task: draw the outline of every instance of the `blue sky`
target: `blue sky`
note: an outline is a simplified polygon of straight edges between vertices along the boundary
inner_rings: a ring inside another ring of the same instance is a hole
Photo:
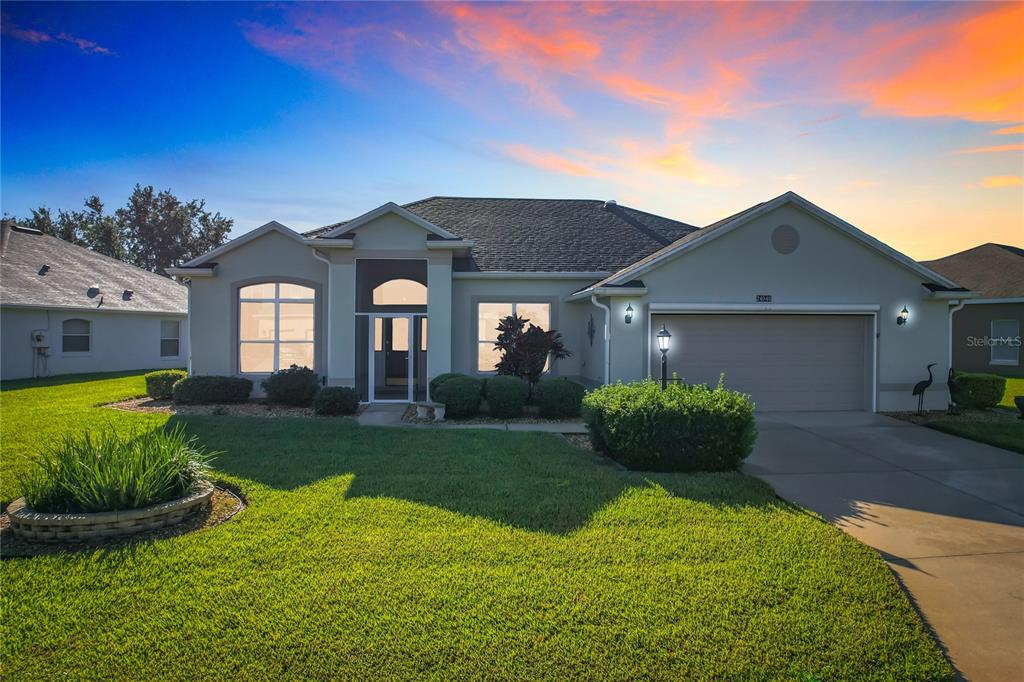
[[[171,189],[183,198],[206,198],[208,207],[235,219],[235,236],[273,218],[300,230],[351,217],[387,201],[405,202],[435,194],[609,198],[701,225],[791,188],[917,258],[934,257],[984,241],[1024,243],[1023,135],[1024,50],[1013,37],[1024,15],[1011,4],[724,5],[500,5],[165,3],[3,3],[0,187],[3,211],[24,216],[30,207],[77,208],[92,193],[119,207],[136,182]]]

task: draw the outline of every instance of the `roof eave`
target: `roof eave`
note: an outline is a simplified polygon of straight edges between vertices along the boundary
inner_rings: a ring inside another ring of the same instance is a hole
[[[165,270],[168,275],[184,278],[206,278],[215,276],[216,265],[208,267],[203,267],[199,266],[195,267],[172,267]]]

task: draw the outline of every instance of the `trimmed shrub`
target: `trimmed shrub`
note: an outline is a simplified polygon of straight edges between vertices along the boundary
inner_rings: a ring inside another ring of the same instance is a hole
[[[248,400],[253,386],[252,381],[243,378],[220,376],[191,376],[180,380],[173,385],[172,398],[175,403],[190,404],[213,403],[240,403]]]
[[[752,402],[747,395],[718,386],[671,384],[662,392],[659,383],[649,380],[624,384],[608,385],[589,392],[583,398],[584,418],[596,449],[631,469],[658,471],[715,471],[736,469],[751,452],[756,436]]]
[[[309,406],[320,387],[316,374],[311,369],[292,364],[289,368],[280,370],[261,382],[261,386],[266,393],[268,402],[299,406]]]
[[[313,399],[313,408],[316,414],[323,415],[338,415],[353,414],[358,410],[359,398],[358,392],[352,387],[329,386],[319,390]]]
[[[155,399],[164,399],[171,398],[174,384],[187,376],[187,372],[183,370],[174,369],[170,370],[160,370],[148,373],[144,375],[148,397]]]
[[[517,377],[500,375],[490,378],[486,383],[486,395],[490,416],[505,418],[518,417],[522,415],[523,410],[529,390],[528,384]]]
[[[180,498],[194,491],[197,485],[206,479],[210,459],[218,453],[205,453],[193,437],[187,436],[181,424],[170,430],[155,430],[147,433],[122,435],[111,429],[100,433],[64,437],[34,461],[32,466],[19,481],[28,507],[35,511],[53,513],[86,513],[139,508]]]
[[[460,377],[472,378],[467,375],[458,373],[444,373],[429,381],[429,392],[431,399],[436,401],[437,391],[442,384],[450,379]]]
[[[982,373],[956,373],[957,389],[953,397],[957,405],[965,408],[982,409],[992,408],[1000,403],[1005,392],[1006,378],[997,375]]]
[[[445,405],[445,416],[453,418],[468,418],[474,416],[478,413],[481,399],[483,381],[467,376],[459,376],[448,379],[438,387],[434,400]]]
[[[534,401],[540,409],[540,414],[545,417],[552,418],[567,418],[580,416],[582,401],[587,389],[583,385],[564,378],[552,378],[541,379],[534,388],[533,395]]]

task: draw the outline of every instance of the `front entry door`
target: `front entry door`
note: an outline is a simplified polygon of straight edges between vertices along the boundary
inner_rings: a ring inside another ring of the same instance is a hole
[[[425,386],[421,386],[425,372],[426,341],[423,335],[426,325],[424,315],[373,315],[369,331],[370,336],[369,351],[369,398],[371,402],[407,402],[424,398]]]

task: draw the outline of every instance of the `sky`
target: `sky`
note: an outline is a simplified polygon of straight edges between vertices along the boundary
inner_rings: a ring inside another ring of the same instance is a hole
[[[23,217],[32,207],[80,208],[85,197],[97,193],[111,208],[123,205],[135,183],[170,189],[182,198],[205,198],[208,208],[235,219],[234,237],[273,219],[301,231],[356,216],[388,201],[403,203],[433,195],[607,199],[702,226],[791,189],[916,259],[934,258],[989,241],[1024,245],[1024,3],[772,3],[472,4],[90,3],[2,2],[0,38],[0,203],[4,212]]]

